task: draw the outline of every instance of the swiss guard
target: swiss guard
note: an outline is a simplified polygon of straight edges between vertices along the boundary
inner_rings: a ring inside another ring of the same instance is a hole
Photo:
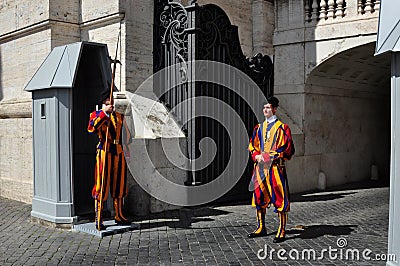
[[[290,208],[289,189],[285,165],[285,160],[290,160],[293,155],[295,150],[289,126],[278,120],[275,114],[279,105],[279,100],[275,97],[269,97],[263,108],[263,113],[266,118],[264,122],[255,126],[248,148],[254,162],[254,168],[249,188],[253,193],[252,206],[256,208],[257,225],[257,229],[247,236],[251,238],[263,236],[267,234],[265,226],[265,219],[266,209],[273,205],[274,209],[278,216],[280,222],[278,230],[273,242],[278,243],[285,240],[285,228],[287,221]]]
[[[105,91],[101,97],[102,103],[102,109],[91,113],[87,129],[89,133],[96,134],[99,138],[99,142],[97,146],[95,171],[94,175],[95,183],[92,190],[92,196],[95,201],[95,221],[96,229],[100,231],[107,229],[103,223],[102,213],[104,205],[110,191],[113,198],[113,204],[115,212],[115,222],[119,225],[130,225],[132,222],[125,218],[122,212],[123,199],[127,194],[127,169],[125,157],[122,144],[122,131],[125,130],[127,135],[126,139],[130,141],[130,136],[129,132],[124,124],[124,115],[114,110],[112,95],[109,91]],[[127,146],[125,146],[125,153],[129,154],[129,149],[127,152]]]

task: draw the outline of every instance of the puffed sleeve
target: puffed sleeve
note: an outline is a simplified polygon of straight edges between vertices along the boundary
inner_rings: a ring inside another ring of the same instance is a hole
[[[277,135],[278,133],[277,137],[274,150],[270,152],[270,156],[274,158],[274,159],[281,158],[285,159],[286,160],[290,160],[294,153],[295,153],[295,149],[291,133],[291,131],[288,125],[284,124],[278,129]]]
[[[102,110],[98,110],[100,111],[95,111],[90,114],[90,116],[87,131],[92,134],[96,132],[98,128],[102,125],[104,121],[108,121],[109,119],[109,118],[106,113]]]

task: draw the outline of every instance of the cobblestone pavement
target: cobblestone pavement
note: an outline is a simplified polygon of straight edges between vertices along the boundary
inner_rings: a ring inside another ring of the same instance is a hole
[[[287,230],[287,240],[280,244],[271,243],[278,226],[277,216],[270,210],[266,213],[268,236],[250,240],[245,236],[255,228],[255,211],[246,203],[197,208],[183,209],[150,216],[137,221],[142,229],[117,235],[101,238],[70,230],[56,229],[30,222],[31,205],[0,198],[0,265],[143,265],[267,265],[385,265],[384,261],[369,261],[363,258],[363,254],[373,258],[380,254],[386,255],[387,247],[389,187],[355,188],[347,186],[328,192],[293,195]],[[316,254],[314,260],[312,248]],[[357,261],[357,251],[360,257]],[[280,259],[279,255],[287,260]]]

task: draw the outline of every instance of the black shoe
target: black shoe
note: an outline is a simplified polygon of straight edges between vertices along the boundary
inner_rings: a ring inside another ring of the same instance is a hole
[[[283,237],[275,237],[273,241],[273,243],[280,243],[286,240],[285,236]]]
[[[253,232],[249,234],[248,233],[248,238],[253,238],[266,236],[267,234],[266,230],[262,230],[261,232],[257,233]]]
[[[101,225],[96,226],[96,228],[99,232],[100,231],[106,230],[106,226],[103,224],[99,224]]]
[[[130,225],[133,223],[131,221],[127,220],[119,220],[115,219],[115,223],[118,225]]]

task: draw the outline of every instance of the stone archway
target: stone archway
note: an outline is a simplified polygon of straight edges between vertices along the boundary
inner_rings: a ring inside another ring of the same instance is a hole
[[[319,163],[320,170],[327,175],[327,186],[331,186],[370,179],[372,165],[377,165],[380,178],[385,181],[389,181],[390,132],[390,57],[374,57],[375,43],[368,43],[336,54],[315,67],[308,77],[305,83],[304,131],[305,137],[305,155],[314,157]]]

